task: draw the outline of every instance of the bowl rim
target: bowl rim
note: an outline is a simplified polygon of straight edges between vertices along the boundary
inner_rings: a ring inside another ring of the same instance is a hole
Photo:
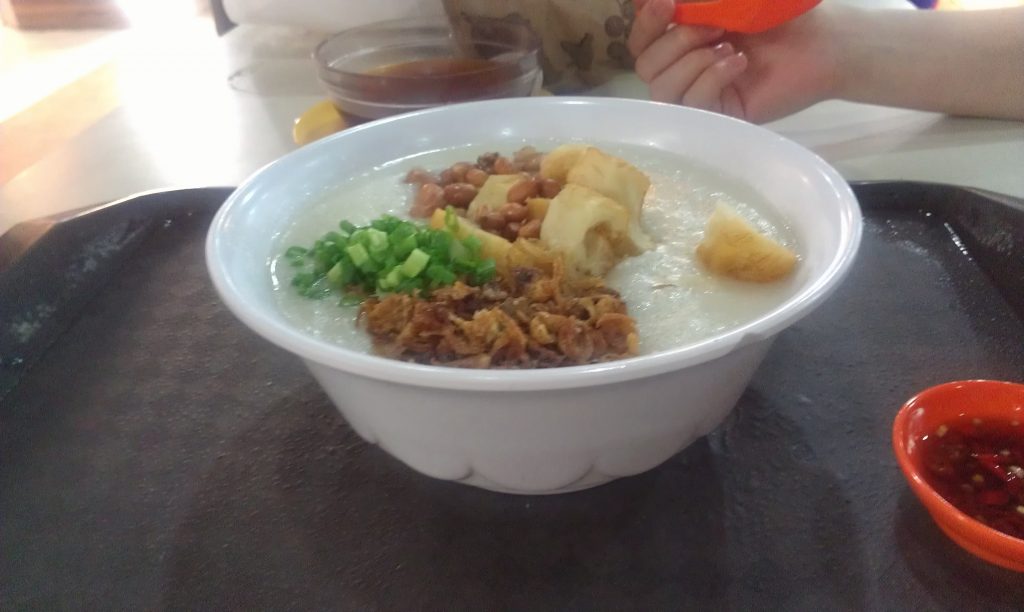
[[[435,80],[439,75],[408,75],[370,74],[364,71],[352,71],[335,68],[322,58],[323,48],[342,37],[389,28],[435,28],[452,32],[454,28],[448,19],[436,15],[417,18],[409,17],[385,20],[348,28],[329,35],[314,47],[311,56],[319,73],[340,77],[349,80],[376,80],[385,79],[408,82]],[[494,58],[490,60],[494,65],[473,70],[461,71],[447,76],[451,78],[470,77],[505,70],[521,62],[524,57],[535,56],[537,63],[536,71],[540,69],[539,58],[541,43],[536,38],[527,49],[516,49],[514,56]],[[503,27],[518,28],[533,31],[523,24],[507,23],[502,22]]]
[[[585,97],[540,97],[477,101],[448,105],[380,119],[336,133],[292,152],[268,164],[248,177],[225,201],[211,223],[206,242],[206,262],[215,288],[229,309],[251,329],[269,341],[305,359],[363,377],[422,387],[485,391],[532,391],[566,389],[609,384],[661,375],[711,361],[737,350],[774,337],[777,333],[801,319],[828,297],[850,270],[861,241],[863,225],[860,208],[852,189],[839,173],[815,153],[767,129],[728,116],[680,106],[635,99]],[[552,106],[599,105],[618,109],[618,116],[628,117],[652,105],[676,112],[701,115],[703,120],[738,124],[806,159],[836,192],[840,203],[840,235],[838,247],[825,269],[801,290],[767,313],[722,333],[671,349],[611,362],[543,369],[470,369],[410,363],[353,350],[306,334],[282,319],[248,306],[218,255],[221,248],[220,235],[267,172],[297,156],[314,155],[351,135],[387,124],[416,122],[432,115],[461,114],[480,106],[498,113],[511,104],[516,111],[529,106],[536,113]]]
[[[1024,540],[1004,533],[977,520],[963,512],[935,490],[916,467],[910,457],[907,445],[910,418],[916,410],[924,409],[923,405],[933,396],[960,390],[966,387],[977,388],[981,386],[1004,386],[1024,390],[1024,384],[1008,381],[988,379],[967,379],[947,382],[929,387],[916,394],[904,403],[895,416],[892,429],[892,442],[898,465],[913,491],[935,521],[955,531],[958,535],[994,557],[1014,559],[1017,565],[1024,561]],[[969,414],[970,408],[965,405],[965,413]],[[977,554],[965,546],[967,551]]]

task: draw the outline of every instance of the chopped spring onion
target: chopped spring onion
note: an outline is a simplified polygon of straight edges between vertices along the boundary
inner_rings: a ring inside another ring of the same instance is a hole
[[[419,275],[425,269],[431,257],[428,254],[420,249],[416,248],[409,255],[401,267],[401,273],[408,278],[413,278]]]
[[[445,229],[439,230],[429,228],[388,215],[376,219],[366,226],[357,226],[347,221],[339,222],[339,231],[329,231],[308,249],[294,245],[285,251],[284,259],[299,269],[291,281],[300,295],[312,298],[323,298],[334,292],[342,294],[341,305],[352,305],[368,295],[393,292],[412,293],[428,291],[453,284],[460,279],[471,284],[484,284],[495,276],[495,261],[481,257],[481,240],[472,236],[459,240],[455,234],[458,224],[453,211],[449,212]]]

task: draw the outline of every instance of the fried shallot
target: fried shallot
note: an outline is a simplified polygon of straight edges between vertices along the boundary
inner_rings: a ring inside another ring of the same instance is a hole
[[[563,261],[530,241],[518,240],[495,281],[482,286],[470,286],[461,282],[435,290],[428,295],[391,294],[366,300],[361,307],[360,320],[372,337],[375,348],[380,355],[418,363],[473,368],[541,368],[587,364],[615,360],[638,354],[638,338],[635,322],[627,313],[625,304],[617,292],[605,286],[599,278],[566,274]]]

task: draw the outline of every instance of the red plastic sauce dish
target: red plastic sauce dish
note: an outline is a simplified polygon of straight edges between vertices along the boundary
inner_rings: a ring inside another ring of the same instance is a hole
[[[1024,572],[1024,385],[997,381],[972,380],[947,383],[926,390],[909,400],[897,414],[893,428],[893,445],[899,464],[913,491],[925,506],[938,526],[961,547],[982,559],[1009,569]]]

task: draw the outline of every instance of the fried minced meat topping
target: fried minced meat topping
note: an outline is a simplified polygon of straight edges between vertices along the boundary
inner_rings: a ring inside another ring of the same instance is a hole
[[[562,261],[528,241],[519,240],[507,262],[500,265],[497,280],[477,288],[460,282],[433,291],[427,296],[396,294],[366,300],[361,307],[360,320],[372,337],[376,351],[384,356],[418,363],[473,368],[539,368],[586,364],[615,360],[635,355],[638,349],[636,326],[619,294],[594,277],[567,277]]]

